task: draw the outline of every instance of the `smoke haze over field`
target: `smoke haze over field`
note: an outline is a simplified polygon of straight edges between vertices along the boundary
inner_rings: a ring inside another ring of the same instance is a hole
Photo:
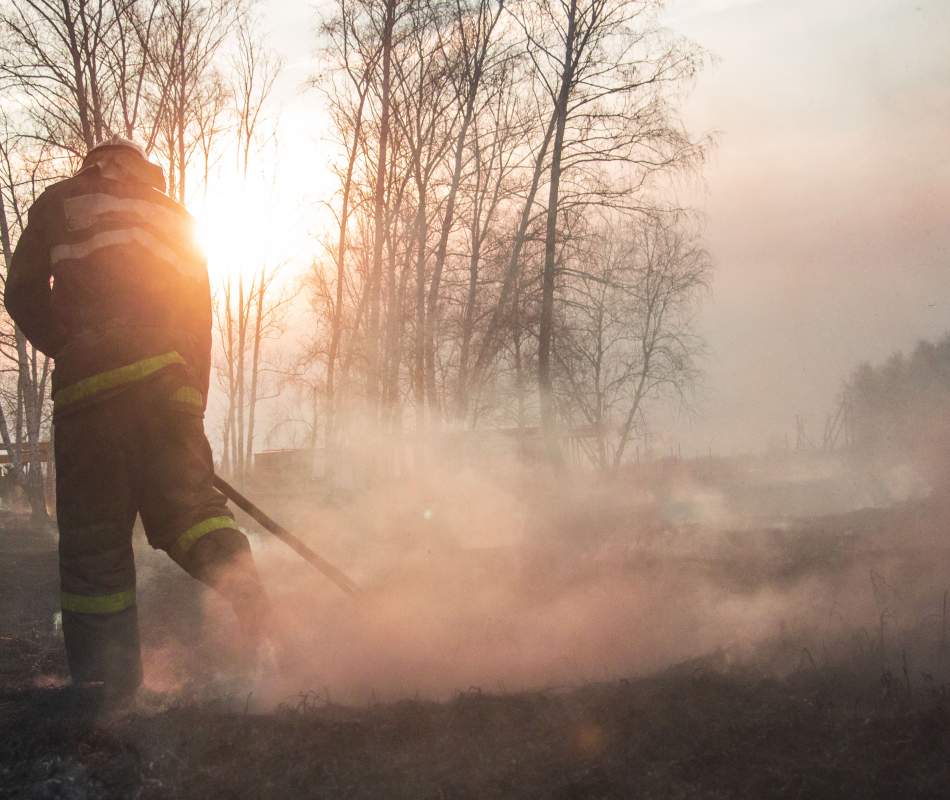
[[[907,652],[917,670],[938,671],[946,666],[932,661],[941,632],[938,611],[948,577],[945,559],[932,557],[941,546],[942,518],[925,510],[826,519],[817,523],[736,531],[727,510],[736,497],[675,474],[655,484],[574,480],[570,490],[545,477],[498,463],[492,470],[446,469],[363,493],[358,502],[334,508],[298,501],[281,507],[282,519],[318,551],[350,572],[364,590],[356,599],[345,596],[280,543],[265,534],[254,538],[254,550],[275,607],[275,639],[283,649],[284,671],[269,671],[253,684],[228,684],[243,647],[232,613],[223,600],[205,590],[202,607],[188,610],[199,592],[170,563],[147,555],[140,575],[148,686],[159,690],[222,694],[234,691],[242,704],[252,689],[256,708],[296,702],[302,692],[335,702],[362,704],[410,697],[445,698],[459,692],[554,688],[647,674],[685,660],[720,654],[719,667],[756,663],[779,675],[798,669],[804,648],[828,664],[840,657],[876,669]],[[170,595],[186,627],[154,641],[156,626],[165,620]],[[885,636],[886,653],[867,645],[867,637]]]

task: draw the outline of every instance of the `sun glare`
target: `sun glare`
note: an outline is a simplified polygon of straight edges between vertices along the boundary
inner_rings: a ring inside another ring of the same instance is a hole
[[[293,272],[309,261],[314,251],[314,244],[307,231],[298,224],[299,199],[281,196],[272,186],[239,177],[210,180],[207,192],[190,204],[196,220],[197,239],[208,260],[209,274],[213,285],[219,285],[230,277],[251,276],[263,268],[271,269],[280,268],[282,272]]]
[[[277,251],[277,242],[274,236],[274,204],[265,201],[259,193],[252,191],[246,183],[235,180],[213,182],[206,193],[194,206],[198,241],[208,260],[209,272],[213,283],[219,283],[230,276],[249,275],[264,267],[272,267],[280,255]]]
[[[269,269],[280,268],[281,281],[308,269],[315,257],[323,252],[320,243],[335,228],[336,222],[328,204],[337,188],[337,177],[328,164],[339,154],[333,145],[322,140],[328,117],[320,108],[298,109],[283,114],[279,149],[264,149],[255,155],[248,175],[243,175],[229,159],[223,159],[210,178],[206,192],[194,191],[187,204],[196,219],[198,240],[208,259],[209,272],[213,285],[219,286],[229,277],[254,275],[262,266]]]

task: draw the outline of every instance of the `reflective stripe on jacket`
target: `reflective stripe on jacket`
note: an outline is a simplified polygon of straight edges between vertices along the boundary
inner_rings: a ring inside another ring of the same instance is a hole
[[[176,350],[160,355],[139,360],[133,363],[104,372],[97,373],[55,391],[53,397],[55,411],[61,411],[78,403],[102,396],[106,393],[124,388],[130,384],[140,381],[173,364],[186,364],[184,359]]]

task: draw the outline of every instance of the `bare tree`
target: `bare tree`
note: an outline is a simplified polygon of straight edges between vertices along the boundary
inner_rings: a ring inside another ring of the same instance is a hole
[[[308,356],[324,371],[327,430],[339,429],[342,391],[385,426],[401,426],[406,408],[413,408],[416,429],[444,420],[471,425],[513,418],[525,426],[540,408],[529,396],[534,385],[546,429],[554,427],[553,338],[564,300],[577,277],[561,271],[590,208],[646,214],[662,203],[652,194],[654,173],[693,165],[703,152],[680,127],[668,97],[700,63],[695,50],[660,30],[654,14],[658,3],[593,0],[505,3],[494,0],[416,0],[396,5],[388,0],[341,0],[324,29],[328,67],[323,79],[341,147],[339,201],[330,268],[318,259],[310,281],[316,322]]]
[[[48,402],[51,365],[50,359],[29,343],[20,328],[7,318],[6,329],[0,335],[0,355],[6,363],[14,365],[15,389],[7,402],[7,408],[13,408],[12,424],[4,403],[0,401],[0,439],[11,459],[14,475],[24,488],[34,518],[45,520],[47,515],[40,449],[42,437],[49,424]],[[3,284],[12,258],[14,238],[26,225],[25,207],[36,198],[41,186],[39,175],[42,162],[30,164],[19,159],[15,154],[19,150],[17,137],[11,134],[6,118],[2,118],[3,135],[0,141],[0,243],[4,257]]]
[[[378,343],[380,324],[380,301],[387,212],[386,199],[388,163],[391,129],[392,67],[398,0],[383,0],[381,12],[381,28],[379,33],[381,69],[379,88],[379,98],[380,112],[375,162],[372,259],[367,290],[369,299],[367,342],[368,348],[368,363],[366,376],[368,400],[371,406],[378,401],[380,389],[380,350]]]
[[[160,34],[153,46],[152,68],[154,74],[153,83],[162,90],[163,99],[158,129],[157,145],[166,163],[169,194],[184,204],[187,194],[188,167],[192,154],[202,138],[198,122],[208,90],[207,83],[214,80],[213,63],[229,31],[229,24],[239,18],[243,10],[242,5],[223,0],[160,0]]]
[[[219,156],[224,135],[229,132],[228,108],[231,96],[220,74],[214,71],[200,88],[199,95],[195,107],[195,122],[197,143],[201,158],[202,174],[201,184],[206,192],[210,182],[210,167]]]
[[[495,34],[504,6],[504,0],[477,0],[473,9],[465,8],[460,0],[455,1],[455,23],[458,34],[458,55],[454,70],[449,74],[454,86],[459,122],[452,142],[447,142],[453,149],[449,188],[444,207],[432,274],[425,303],[424,328],[424,353],[425,387],[430,408],[438,409],[435,387],[435,321],[438,316],[442,274],[445,268],[449,239],[453,230],[457,197],[465,165],[464,157],[470,131],[484,91],[486,74],[503,67],[507,56],[506,48],[496,47]],[[482,177],[476,164],[476,179]],[[477,264],[477,255],[473,262]]]
[[[697,378],[696,358],[702,351],[702,342],[692,329],[693,312],[710,275],[710,259],[686,226],[673,218],[653,217],[620,218],[596,227],[572,260],[561,255],[568,278],[561,317],[558,321],[559,341],[554,386],[554,398],[566,419],[586,424],[594,433],[589,457],[600,469],[615,469],[621,464],[638,423],[643,422],[648,401],[670,392],[682,398]]]
[[[20,131],[26,141],[52,147],[73,163],[96,143],[112,132],[141,138],[148,151],[153,147],[166,113],[175,72],[168,65],[162,69],[156,60],[173,52],[162,43],[169,33],[165,25],[167,4],[132,0],[28,0],[0,13],[0,87],[15,91],[29,124]]]
[[[532,121],[520,110],[521,98],[517,90],[517,78],[506,69],[505,74],[495,81],[491,97],[473,122],[467,152],[470,165],[469,179],[464,187],[464,201],[467,213],[467,256],[461,264],[461,280],[465,291],[458,302],[460,309],[458,354],[454,404],[456,420],[465,421],[469,407],[469,397],[473,388],[471,356],[479,334],[485,327],[482,323],[494,309],[496,316],[499,308],[489,290],[503,261],[510,260],[512,241],[497,229],[505,227],[503,213],[506,206],[518,202],[521,182],[518,178],[525,156],[521,143],[533,132]],[[508,318],[506,328],[518,343],[520,334],[517,330],[516,315]],[[492,315],[489,332],[497,325],[499,317]],[[508,60],[502,67],[511,66]],[[490,339],[487,333],[482,341]]]
[[[265,338],[279,327],[280,315],[287,298],[277,295],[279,265],[253,264],[249,276],[242,270],[226,278],[215,308],[225,364],[219,373],[227,402],[224,432],[223,467],[239,480],[245,480],[253,458],[257,409],[261,394],[262,345]],[[251,20],[243,16],[238,20],[237,53],[232,66],[233,79],[231,97],[237,132],[236,156],[240,172],[247,181],[254,154],[259,152],[262,116],[282,67],[281,61],[271,53]]]
[[[346,153],[344,165],[340,173],[340,208],[337,214],[337,237],[333,257],[335,269],[335,285],[330,292],[320,264],[315,262],[313,286],[330,319],[329,345],[326,354],[325,401],[326,438],[328,449],[333,445],[336,420],[337,367],[344,334],[345,302],[350,219],[357,190],[355,185],[357,164],[362,148],[368,97],[382,47],[377,46],[364,52],[359,46],[358,17],[347,4],[341,4],[338,16],[324,24],[323,30],[328,42],[327,56],[337,62],[344,79],[344,87],[340,90],[333,82],[327,81],[325,95],[329,102],[335,125]],[[350,108],[348,91],[352,91],[353,104]]]
[[[17,90],[23,98],[25,108],[33,123],[30,135],[47,144],[54,144],[79,157],[101,139],[106,129],[105,67],[102,44],[115,22],[116,6],[107,0],[86,3],[56,2],[52,0],[25,0],[0,15],[3,32],[0,72],[4,86]]]
[[[571,205],[623,205],[653,171],[675,167],[696,159],[702,150],[687,137],[670,111],[661,90],[693,76],[700,55],[693,48],[673,41],[661,31],[655,18],[657,4],[651,0],[561,0],[555,4],[541,0],[523,5],[519,20],[526,37],[540,91],[550,104],[553,136],[549,166],[538,356],[538,381],[541,419],[550,449],[557,447],[553,432],[556,422],[552,384],[552,344],[558,243],[558,218],[562,208],[562,181],[578,174],[577,184],[570,199]],[[621,183],[605,192],[600,182],[590,185],[590,170],[609,164],[615,169],[628,169],[630,185]]]

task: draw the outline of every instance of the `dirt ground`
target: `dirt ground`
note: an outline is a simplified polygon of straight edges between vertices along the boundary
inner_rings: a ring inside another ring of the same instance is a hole
[[[320,691],[293,693],[267,712],[255,711],[243,696],[225,688],[201,693],[149,692],[128,709],[96,709],[69,692],[56,618],[57,588],[55,537],[8,515],[0,532],[0,798],[286,798],[290,797],[443,798],[846,798],[946,797],[950,783],[950,684],[946,683],[947,611],[902,611],[906,636],[884,625],[900,611],[887,597],[911,575],[928,575],[928,592],[902,592],[905,596],[931,596],[947,572],[941,542],[944,515],[927,506],[822,518],[752,537],[725,537],[713,557],[679,556],[743,599],[763,585],[792,584],[854,571],[863,574],[880,616],[855,629],[852,639],[820,642],[787,631],[738,656],[726,647],[654,672],[591,683],[509,692],[462,686],[442,703],[418,698],[340,706]],[[168,569],[152,577],[142,598],[144,647],[155,649],[167,638],[187,643],[189,671],[207,670],[221,654],[201,634],[201,600],[186,577]],[[172,600],[176,613],[156,615],[149,611]],[[645,563],[651,570],[662,556],[654,547]]]

